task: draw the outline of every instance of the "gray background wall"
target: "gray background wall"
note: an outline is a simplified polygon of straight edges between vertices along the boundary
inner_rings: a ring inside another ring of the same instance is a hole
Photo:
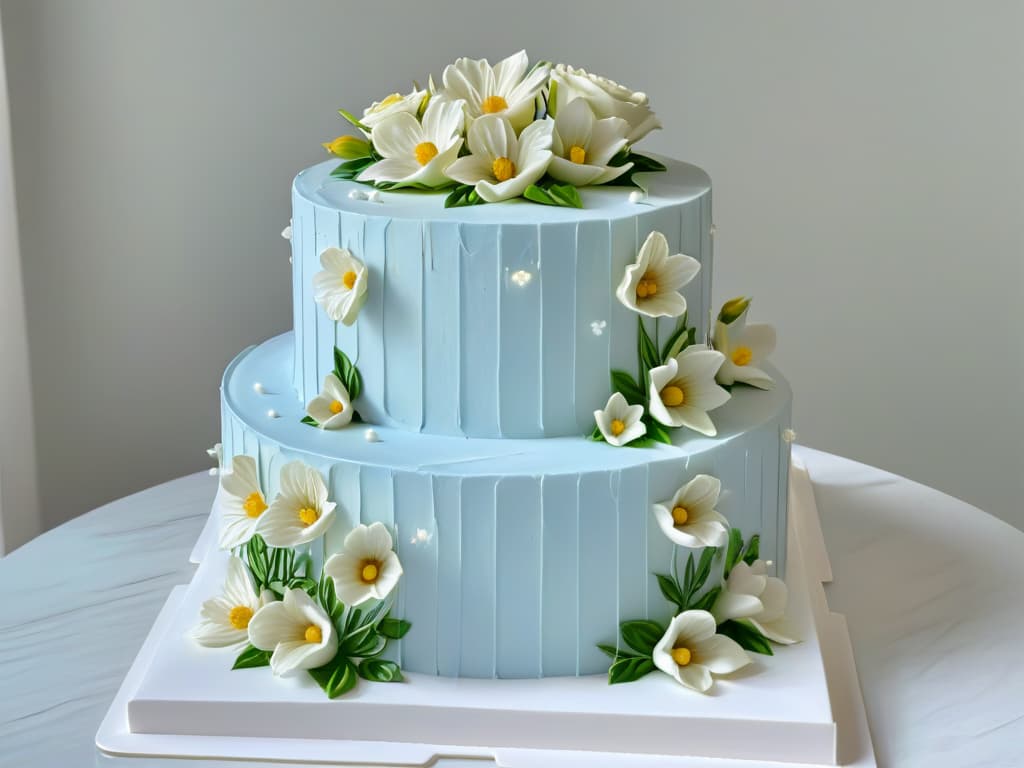
[[[591,68],[648,92],[666,127],[641,146],[701,164],[714,177],[717,237],[716,299],[753,291],[756,319],[775,321],[782,339],[776,358],[796,388],[795,423],[801,442],[881,466],[952,493],[1024,527],[1024,412],[1017,402],[1024,389],[1024,97],[1024,5],[1019,3],[645,2],[321,2],[5,0],[0,4],[8,73],[44,522],[51,526],[125,493],[208,466],[204,450],[217,439],[219,375],[234,353],[290,327],[287,249],[278,234],[289,218],[289,183],[295,171],[324,157],[318,143],[344,131],[336,107],[355,110],[462,55],[500,57],[517,49]]]

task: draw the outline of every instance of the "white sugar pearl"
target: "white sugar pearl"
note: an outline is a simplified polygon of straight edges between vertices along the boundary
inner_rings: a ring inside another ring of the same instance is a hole
[[[634,190],[630,192],[628,199],[630,203],[638,203],[642,201],[645,197],[644,193],[640,190]]]
[[[365,430],[364,435],[366,442],[371,443],[379,442],[380,440],[379,434],[373,429],[371,428]]]
[[[292,231],[292,227],[290,223],[286,228],[283,229],[281,233],[281,237],[287,240],[291,241]]]
[[[279,414],[276,410],[272,409],[271,409],[267,411],[267,416],[272,419],[276,419],[279,418]]]
[[[258,394],[262,395],[266,393],[263,385],[259,382],[255,382],[253,385],[253,390]]]
[[[709,236],[714,237],[717,231],[717,229],[716,225],[712,224],[709,230]]]
[[[219,474],[219,470],[216,468],[210,468],[208,472],[209,476],[216,476]]]
[[[375,189],[366,194],[366,199],[370,202],[381,202],[381,197],[380,192]]]
[[[367,194],[360,190],[354,189],[348,193],[349,199],[358,200],[367,200],[368,198]]]
[[[782,435],[782,439],[787,443],[792,443],[796,440],[797,436],[796,432],[792,428],[788,428],[783,431]]]

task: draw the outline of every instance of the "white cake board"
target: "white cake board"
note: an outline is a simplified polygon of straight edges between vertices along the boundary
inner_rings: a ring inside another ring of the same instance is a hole
[[[123,756],[119,764],[164,766],[177,759],[378,767],[492,765],[510,768],[728,768],[843,765],[872,768],[875,764],[845,620],[828,610],[822,582],[832,579],[810,483],[804,468],[795,464],[790,475],[789,580],[792,618],[805,641],[758,662],[753,670],[716,682],[716,695],[707,697],[682,689],[662,674],[653,674],[637,682],[611,687],[600,677],[529,680],[457,680],[409,674],[407,684],[361,684],[351,695],[329,702],[310,681],[273,679],[267,670],[228,671],[230,656],[197,648],[182,636],[195,621],[200,601],[218,588],[222,576],[211,562],[201,566],[191,586],[174,589],[124,682],[97,735],[97,747],[107,756]]]

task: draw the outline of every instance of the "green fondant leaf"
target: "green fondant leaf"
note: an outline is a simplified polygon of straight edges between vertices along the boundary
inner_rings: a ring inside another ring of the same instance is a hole
[[[406,635],[411,627],[411,623],[407,621],[393,618],[389,616],[383,619],[378,626],[378,632],[386,638],[393,639],[400,639]]]
[[[610,186],[640,186],[633,177],[638,173],[665,171],[666,167],[658,161],[652,158],[634,153],[627,149],[622,149],[609,161],[609,165],[617,167],[631,162],[634,166],[616,178],[606,183]]]
[[[343,180],[355,180],[362,172],[376,161],[372,156],[365,157],[346,161],[341,163],[331,172],[330,177]]]
[[[344,613],[345,606],[336,596],[334,581],[326,573],[322,573],[318,587],[317,596],[319,602],[321,606],[329,615],[335,625],[338,625]]]
[[[642,368],[642,374],[641,379],[646,386],[647,380],[647,374],[651,368],[658,367],[661,363],[657,349],[646,328],[643,321],[643,317],[638,315],[638,355]]]
[[[444,204],[444,208],[462,207],[482,204],[486,201],[480,198],[473,185],[457,185],[449,194],[446,198]]]
[[[609,669],[608,678],[610,685],[631,682],[637,680],[653,671],[655,667],[652,659],[648,657],[633,656],[621,657],[614,661]]]
[[[356,666],[340,652],[331,662],[321,667],[309,671],[310,675],[325,692],[329,698],[333,699],[349,691],[356,685],[358,678]]]
[[[269,565],[267,557],[267,547],[261,536],[257,534],[252,537],[246,545],[245,550],[247,563],[254,579],[257,591],[266,586],[269,580]]]
[[[768,639],[751,624],[742,620],[728,620],[718,626],[717,633],[731,638],[746,650],[763,655],[774,655]]]
[[[605,442],[604,436],[599,427],[595,425],[595,427],[589,437],[590,440],[600,442]]]
[[[258,649],[250,644],[246,646],[236,659],[232,667],[233,670],[251,668],[265,667],[269,665],[272,652]]]
[[[685,610],[685,601],[680,587],[675,578],[662,574],[655,574],[662,593],[668,602],[672,603],[678,607],[679,611]]]
[[[365,679],[370,681],[387,683],[392,682],[400,682],[404,679],[398,665],[394,662],[385,660],[371,659],[363,659],[358,666],[358,674]]]
[[[538,204],[564,207],[582,208],[583,204],[576,187],[570,184],[547,183],[542,181],[541,184],[530,185],[523,193],[523,197]]]
[[[369,132],[369,129],[363,124],[351,113],[343,109],[339,109],[338,112],[341,116],[354,126],[364,131]]]
[[[671,445],[672,441],[671,434],[668,428],[663,425],[652,418],[648,418],[644,421],[647,425],[647,436],[657,442]]]
[[[308,415],[303,417],[300,421],[300,423],[319,428],[319,423],[314,419]]]
[[[725,559],[723,577],[727,579],[732,569],[739,561],[743,547],[743,539],[741,531],[736,528],[730,528],[728,545]]]
[[[633,172],[662,172],[667,170],[667,167],[662,163],[650,157],[631,152],[626,160],[634,163]]]
[[[362,389],[362,379],[360,373],[356,367],[340,348],[335,347],[334,352],[334,373],[345,387],[352,401],[358,399]]]
[[[598,643],[597,646],[600,650],[614,660],[625,657],[634,656],[630,652],[619,649],[609,644]]]
[[[665,628],[653,621],[646,620],[623,621],[620,625],[620,630],[623,640],[633,649],[643,655],[650,656],[654,647],[665,633]]]
[[[754,534],[749,540],[746,546],[742,559],[748,565],[752,565],[759,557],[759,542],[760,538],[758,534]]]
[[[386,639],[378,636],[377,630],[372,621],[366,621],[345,634],[341,640],[341,651],[349,656],[360,657],[373,655],[382,649],[381,644],[386,643]]]
[[[662,348],[661,359],[663,363],[676,356],[684,349],[693,344],[695,339],[696,329],[687,326],[687,316],[684,312],[675,329],[666,341]]]
[[[691,601],[690,609],[710,611],[722,590],[720,585],[713,588],[700,597],[695,600]]]
[[[639,404],[643,406],[646,402],[645,392],[630,374],[620,370],[611,370],[611,385],[613,390],[622,394],[631,405]]]
[[[711,567],[718,550],[714,547],[706,547],[702,552],[699,562],[697,566],[692,587],[692,594],[699,592],[704,586],[710,574]]]
[[[286,585],[288,589],[301,589],[309,594],[310,596],[315,598],[318,585],[317,581],[308,577],[294,577],[288,581]]]

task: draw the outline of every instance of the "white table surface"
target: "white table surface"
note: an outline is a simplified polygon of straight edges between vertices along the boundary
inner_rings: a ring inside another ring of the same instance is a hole
[[[971,767],[1024,765],[1024,533],[967,504],[887,472],[805,448],[798,449],[812,479],[835,582],[828,588],[831,609],[847,616],[879,766]],[[192,569],[187,559],[212,503],[216,480],[203,473],[175,480],[107,505],[41,536],[0,561],[0,768],[73,768],[96,765],[116,767],[121,761],[96,755],[93,736],[122,679],[172,586],[188,582]],[[167,767],[233,766],[238,763],[175,761]]]

